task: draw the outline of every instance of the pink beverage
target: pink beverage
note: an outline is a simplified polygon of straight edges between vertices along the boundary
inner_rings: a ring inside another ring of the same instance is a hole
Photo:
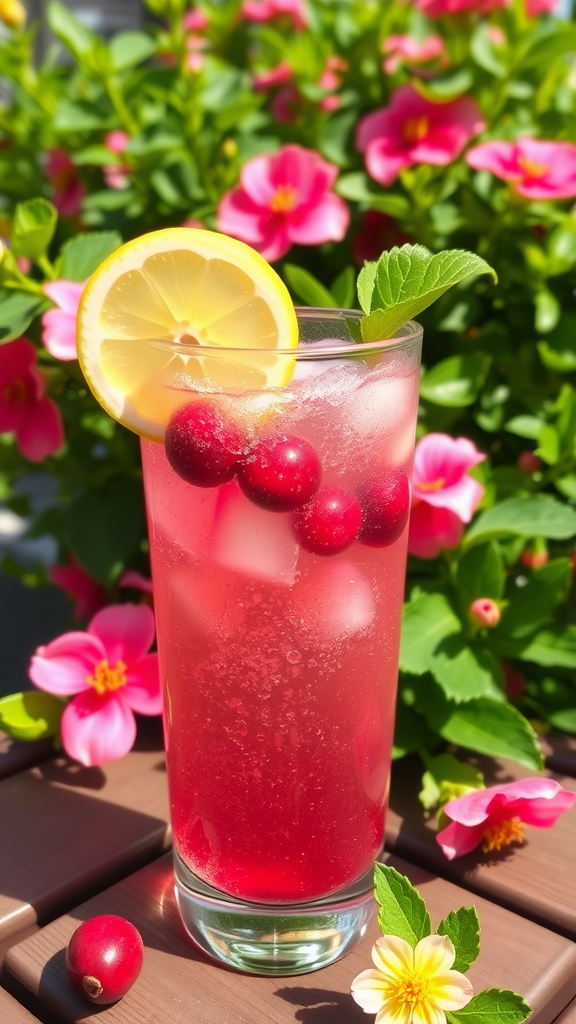
[[[172,823],[177,860],[192,877],[233,899],[268,905],[306,904],[344,891],[369,871],[382,848],[393,734],[400,626],[406,559],[408,499],[418,396],[419,327],[407,324],[402,337],[384,345],[356,346],[334,339],[345,323],[342,313],[300,311],[301,343],[296,371],[288,386],[261,391],[189,392],[190,400],[209,398],[244,437],[243,459],[260,438],[280,434],[307,440],[321,464],[322,487],[340,487],[362,506],[360,535],[343,550],[328,554],[310,551],[297,528],[297,512],[264,509],[242,490],[237,477],[213,487],[191,485],[171,469],[163,444],[142,442],[160,659],[165,693],[165,726]],[[375,484],[391,495],[399,479],[407,489],[388,510],[372,498]],[[370,515],[397,517],[391,531],[370,531]]]

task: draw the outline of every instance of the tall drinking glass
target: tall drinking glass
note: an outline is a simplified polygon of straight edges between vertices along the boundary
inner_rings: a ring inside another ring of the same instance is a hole
[[[391,340],[358,345],[359,311],[304,309],[298,311],[300,347],[272,357],[286,362],[286,386],[251,390],[218,389],[210,393],[192,381],[181,385],[190,401],[210,397],[229,421],[242,424],[250,443],[267,436],[297,437],[311,444],[322,468],[321,486],[340,496],[340,528],[331,517],[263,508],[246,495],[235,478],[214,488],[189,485],[170,467],[163,444],[142,440],[160,662],[165,698],[165,729],[177,900],[189,936],[208,954],[245,971],[278,975],[304,973],[336,960],[362,936],[372,912],[373,866],[382,848],[393,735],[401,612],[404,587],[410,478],[417,409],[421,328],[411,321]],[[258,359],[262,353],[212,349],[206,359]],[[332,553],[348,529],[355,537],[346,548]]]

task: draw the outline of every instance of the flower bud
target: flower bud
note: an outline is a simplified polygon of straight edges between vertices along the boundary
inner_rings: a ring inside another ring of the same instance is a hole
[[[0,0],[0,18],[8,27],[13,28],[21,27],[26,22],[26,11],[20,0]]]
[[[532,474],[542,469],[543,463],[541,459],[531,451],[526,450],[526,451],[521,452],[517,459],[517,466],[523,473]]]
[[[469,608],[469,616],[471,621],[475,626],[483,628],[492,628],[499,624],[501,615],[499,606],[495,601],[489,598],[478,598],[472,602]]]
[[[543,568],[547,563],[549,559],[549,554],[547,550],[539,548],[535,550],[525,549],[520,556],[520,563],[529,569],[536,570]]]

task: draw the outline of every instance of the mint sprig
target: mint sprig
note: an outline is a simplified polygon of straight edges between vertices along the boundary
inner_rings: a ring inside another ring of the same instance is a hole
[[[488,273],[497,281],[497,275],[491,266],[479,256],[464,250],[449,250],[433,255],[425,246],[405,244],[401,247],[394,247],[381,255],[378,261],[365,264],[358,277],[357,287],[360,304],[365,315],[361,322],[362,341],[369,342],[392,337],[403,324],[426,308],[452,286],[472,275]]]
[[[396,935],[402,938],[413,948],[423,938],[431,934],[430,916],[424,899],[406,877],[389,865],[375,864],[375,896],[379,906],[378,923],[384,935]],[[462,1010],[446,1012],[448,1024],[522,1024],[530,1016],[532,1009],[522,996],[512,991],[493,988],[478,992]],[[449,913],[440,923],[435,934],[448,936],[455,947],[456,955],[453,969],[465,973],[480,953],[480,923],[476,909],[472,907],[462,907]]]

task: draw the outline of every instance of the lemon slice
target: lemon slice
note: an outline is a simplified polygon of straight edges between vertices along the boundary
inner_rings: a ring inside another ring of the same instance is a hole
[[[298,347],[298,323],[288,290],[271,266],[251,247],[227,236],[201,229],[170,228],[145,235],[118,248],[91,276],[83,293],[77,317],[77,348],[79,361],[89,387],[105,410],[120,423],[151,440],[163,441],[168,418],[175,409],[190,400],[191,391],[282,387],[290,382],[296,361],[274,350]]]

